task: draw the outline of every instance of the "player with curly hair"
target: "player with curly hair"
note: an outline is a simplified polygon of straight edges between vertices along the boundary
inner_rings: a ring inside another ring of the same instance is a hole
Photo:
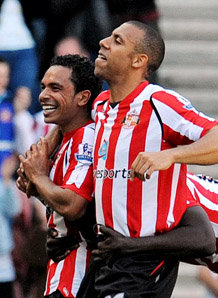
[[[65,259],[59,261],[58,257],[53,256],[49,259],[47,269],[47,279],[45,293],[45,297],[75,297],[89,262],[90,252],[87,243],[81,235],[77,222],[84,215],[88,205],[92,201],[93,185],[92,154],[94,135],[94,124],[90,118],[90,109],[92,101],[100,91],[102,85],[100,80],[94,76],[94,67],[92,63],[88,58],[77,55],[67,55],[63,56],[54,57],[49,68],[46,72],[41,82],[41,92],[39,96],[40,103],[43,109],[44,119],[45,123],[54,123],[58,125],[63,136],[62,142],[50,166],[48,143],[45,139],[41,138],[40,142],[36,145],[32,145],[30,150],[26,152],[26,157],[20,155],[20,160],[27,178],[34,186],[37,197],[47,206],[47,214],[48,226],[50,233],[47,244],[49,253],[49,242],[53,238],[58,239],[57,246],[57,253],[61,248],[63,244],[67,249]],[[26,193],[26,185],[20,182],[19,188]]]

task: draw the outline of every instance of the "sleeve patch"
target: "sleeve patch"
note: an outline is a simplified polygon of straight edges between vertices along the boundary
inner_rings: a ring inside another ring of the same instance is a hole
[[[75,157],[77,161],[82,163],[85,164],[89,164],[93,162],[93,146],[92,146],[87,143],[81,143],[83,144],[79,144],[79,152],[75,154]]]

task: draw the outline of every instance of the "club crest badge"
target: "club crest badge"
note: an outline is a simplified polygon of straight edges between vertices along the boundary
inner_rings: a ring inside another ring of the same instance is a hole
[[[127,114],[125,118],[123,119],[122,123],[123,127],[129,129],[133,128],[138,124],[140,120],[139,116],[135,110],[132,112]]]

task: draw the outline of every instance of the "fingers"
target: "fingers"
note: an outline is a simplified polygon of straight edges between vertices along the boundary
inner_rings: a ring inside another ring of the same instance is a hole
[[[30,151],[29,149],[26,153],[27,156],[27,152],[31,152],[36,150],[37,149],[37,145],[36,144],[32,144],[30,147]]]
[[[24,168],[22,167],[20,167],[17,169],[17,173],[20,178],[24,181],[27,180],[24,170]]]
[[[140,152],[132,164],[131,169],[130,176],[130,180],[133,181],[136,177],[141,180],[145,182],[146,176],[145,174],[148,168],[149,164],[147,163],[142,163],[141,159],[141,155]]]
[[[48,154],[48,143],[46,139],[42,137],[40,137],[40,139],[37,145],[37,147],[39,150],[44,152],[44,153]]]
[[[47,247],[47,253],[48,257],[54,261],[54,262],[58,262],[62,260],[68,256],[70,254],[71,250],[69,249],[64,249],[66,250],[55,248],[55,249],[53,248],[51,249]]]
[[[113,230],[111,228],[101,225],[99,227],[99,231],[105,235],[106,236],[110,236],[112,234]]]
[[[32,182],[30,181],[27,182],[26,190],[26,194],[29,199],[33,194],[34,190],[34,186]]]
[[[154,165],[154,161],[151,158],[151,153],[140,152],[137,156],[133,163],[132,163],[130,175],[130,180],[133,181],[136,177],[142,181],[146,181],[146,179],[150,179],[155,169]]]
[[[111,236],[113,237],[120,236],[122,235],[118,232],[109,227],[101,225],[99,227],[99,231],[104,234],[104,238],[107,238]]]
[[[25,193],[26,193],[26,191],[28,180],[26,176],[23,168],[23,164],[21,163],[19,168],[17,169],[17,173],[19,177],[18,177],[16,181],[16,185],[18,188],[20,190]]]
[[[62,254],[59,254],[55,256],[50,257],[53,261],[57,263],[66,258],[71,252],[71,250],[68,250]]]
[[[18,189],[25,193],[26,193],[26,182],[25,182],[20,178],[22,177],[18,177],[18,179],[16,181],[16,185]]]
[[[152,174],[153,174],[154,170],[155,170],[154,167],[151,166],[144,175],[145,175],[145,179],[150,179]]]
[[[95,262],[103,262],[101,261],[107,262],[111,259],[111,255],[109,253],[103,252],[102,251],[98,249],[94,249],[93,251],[92,249],[92,255]]]
[[[79,243],[77,243],[69,244],[69,239],[65,238],[55,238],[55,235],[57,235],[57,231],[54,229],[48,229],[48,234],[46,246],[47,256],[55,262],[58,262],[62,260],[68,256],[71,252],[71,251],[76,249],[79,247]]]
[[[58,233],[56,229],[52,228],[48,228],[47,231],[48,236],[52,237],[53,238],[57,237],[58,235]]]
[[[18,156],[20,161],[22,165],[22,166],[20,167],[22,171],[23,167],[23,163],[25,162],[26,158],[20,154],[19,156]]]

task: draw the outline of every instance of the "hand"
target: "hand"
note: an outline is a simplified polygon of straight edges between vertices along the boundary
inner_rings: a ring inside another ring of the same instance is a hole
[[[54,262],[58,262],[66,258],[71,252],[73,250],[79,247],[79,242],[75,241],[74,237],[69,236],[58,238],[57,239],[58,234],[57,230],[49,228],[48,231],[46,246],[46,250],[48,257],[54,261]]]
[[[39,194],[38,193],[34,184],[29,181],[25,174],[22,163],[20,163],[20,165],[18,169],[17,168],[17,173],[19,177],[17,178],[16,183],[17,188],[26,194],[29,199],[32,196],[38,197]]]
[[[38,177],[39,176],[48,176],[50,169],[50,162],[48,154],[48,144],[42,137],[37,145],[33,144],[30,149],[26,153],[26,159],[24,156],[20,155],[19,154],[19,158],[23,166],[24,171],[27,178],[29,180],[34,183],[34,179]]]
[[[28,182],[28,180],[25,174],[22,163],[20,163],[20,165],[18,169],[17,168],[17,173],[19,177],[18,177],[16,181],[16,186],[17,184],[18,189],[25,193],[26,193],[27,186]]]
[[[103,235],[103,241],[99,241],[97,245],[97,249],[93,249],[92,253],[94,257],[94,261],[104,261],[108,263],[109,262],[116,256],[124,252],[126,245],[127,239],[131,239],[127,237],[126,237],[119,233],[108,227],[103,226],[99,226],[100,231]]]
[[[140,152],[132,164],[131,169],[131,180],[132,180],[136,177],[143,181],[150,178],[154,171],[163,170],[165,170],[169,168],[174,162],[173,155],[171,151],[172,150],[162,150],[164,151],[156,152]]]

